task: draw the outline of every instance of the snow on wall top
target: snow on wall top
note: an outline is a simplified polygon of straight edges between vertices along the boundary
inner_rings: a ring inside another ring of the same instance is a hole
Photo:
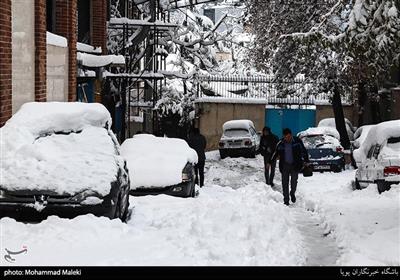
[[[46,34],[46,42],[47,44],[66,48],[68,45],[68,43],[66,38],[52,33],[47,31]]]
[[[177,184],[182,182],[182,171],[188,161],[193,164],[197,163],[197,153],[189,147],[187,143],[183,139],[157,137],[153,135],[144,134],[136,135],[132,138],[125,140],[121,147],[121,154],[127,161],[130,177],[131,189],[139,188],[164,187]]]
[[[25,103],[21,108],[0,130],[0,138],[1,160],[0,169],[2,176],[1,187],[10,190],[24,189],[29,190],[40,190],[51,191],[61,194],[74,194],[89,189],[103,195],[109,194],[110,189],[110,183],[116,180],[119,166],[123,166],[123,158],[117,155],[112,133],[109,131],[111,123],[110,115],[105,107],[101,104],[69,103],[54,102],[44,103],[33,103]],[[54,132],[80,132],[65,134],[54,134]]]
[[[100,47],[96,47],[86,44],[78,42],[77,43],[77,51],[89,53],[100,54],[102,53],[102,48]]]
[[[117,65],[125,65],[125,60],[124,56],[120,55],[94,55],[86,53],[82,53],[78,52],[77,55],[77,59],[81,65],[88,67],[104,67],[112,64]]]
[[[223,124],[223,130],[225,131],[231,129],[244,129],[248,130],[251,127],[256,128],[251,120],[230,120],[232,121],[228,121]]]
[[[335,137],[336,139],[340,139],[340,135],[336,129],[332,127],[328,127],[328,126],[326,127],[313,127],[309,128],[306,130],[299,133],[298,134],[299,137],[303,137],[315,135],[329,135]]]
[[[383,144],[388,138],[395,137],[400,137],[400,120],[393,120],[391,121],[383,122],[378,124],[371,127],[364,141],[359,148],[355,150],[353,154],[355,159],[360,162],[366,159],[369,150],[373,145],[378,144]]]

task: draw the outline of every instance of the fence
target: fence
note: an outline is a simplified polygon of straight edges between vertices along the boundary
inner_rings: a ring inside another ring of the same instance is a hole
[[[230,75],[223,76],[221,75],[207,75],[203,76],[198,76],[196,80],[197,84],[197,98],[201,100],[205,98],[226,99],[245,100],[255,100],[264,101],[268,104],[286,104],[313,105],[321,103],[330,103],[330,94],[326,93],[317,92],[321,85],[326,84],[326,80],[321,80],[310,82],[306,81],[302,78],[277,80],[269,76],[252,76]],[[351,95],[342,96],[342,102],[345,104],[351,104]]]

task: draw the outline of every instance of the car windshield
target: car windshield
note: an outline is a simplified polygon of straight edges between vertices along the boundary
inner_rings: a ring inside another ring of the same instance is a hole
[[[229,129],[224,131],[224,136],[229,137],[240,137],[249,136],[249,131],[244,129]]]
[[[322,135],[310,135],[303,138],[302,139],[303,142],[305,147],[308,149],[312,149],[316,148],[321,144],[326,142],[326,140],[324,136]]]

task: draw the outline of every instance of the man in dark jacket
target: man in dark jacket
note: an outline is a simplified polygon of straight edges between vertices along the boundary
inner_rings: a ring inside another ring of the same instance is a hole
[[[189,146],[197,152],[198,158],[198,162],[195,166],[196,181],[196,185],[200,183],[201,188],[204,184],[204,169],[206,156],[205,155],[206,144],[207,145],[206,139],[200,132],[199,128],[193,128],[191,133],[190,134],[188,141]]]
[[[297,185],[298,174],[301,170],[305,164],[308,164],[309,160],[308,154],[305,148],[303,143],[300,138],[292,136],[291,130],[288,128],[283,129],[283,138],[279,142],[273,155],[271,159],[271,162],[279,157],[279,169],[282,175],[282,187],[284,199],[284,203],[289,206],[289,176],[290,178],[290,197],[293,204],[296,200],[295,194]]]
[[[270,128],[268,127],[264,127],[262,133],[262,135],[260,141],[260,152],[261,154],[264,158],[264,164],[266,184],[273,186],[274,186],[273,180],[274,178],[276,161],[274,161],[270,162],[273,154],[275,150],[276,146],[279,141],[278,137],[272,133]]]

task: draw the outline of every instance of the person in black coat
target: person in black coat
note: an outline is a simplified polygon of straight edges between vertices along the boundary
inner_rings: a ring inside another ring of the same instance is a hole
[[[260,141],[260,153],[264,158],[264,170],[265,174],[266,184],[273,186],[274,186],[273,179],[274,179],[275,171],[276,161],[271,161],[272,156],[275,150],[276,146],[279,141],[279,138],[270,131],[272,130],[268,127],[264,127],[262,133],[262,135]]]
[[[206,157],[205,155],[205,151],[207,143],[206,139],[200,132],[199,128],[193,128],[188,140],[188,143],[191,148],[195,150],[198,156],[198,162],[195,166],[194,168],[195,168],[196,179],[195,183],[200,185],[200,187],[204,187],[204,170]]]
[[[271,159],[271,162],[275,160],[279,157],[279,169],[282,175],[282,187],[284,199],[284,204],[289,205],[289,177],[290,179],[290,197],[293,204],[296,200],[295,194],[297,186],[298,174],[302,169],[305,164],[308,164],[309,160],[308,153],[301,139],[292,135],[291,131],[288,127],[283,130],[283,138],[279,142],[276,147],[275,151]]]

